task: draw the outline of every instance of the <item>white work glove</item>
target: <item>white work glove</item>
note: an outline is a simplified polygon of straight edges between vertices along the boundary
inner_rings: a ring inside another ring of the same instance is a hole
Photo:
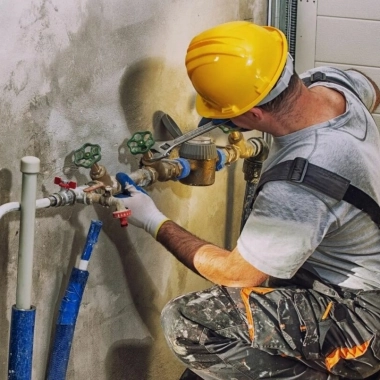
[[[120,183],[124,193],[116,196],[121,198],[126,208],[131,209],[131,214],[128,218],[129,223],[137,227],[142,228],[149,233],[156,239],[158,231],[163,223],[169,220],[166,216],[159,211],[150,196],[125,173],[118,173],[116,176],[117,181]]]

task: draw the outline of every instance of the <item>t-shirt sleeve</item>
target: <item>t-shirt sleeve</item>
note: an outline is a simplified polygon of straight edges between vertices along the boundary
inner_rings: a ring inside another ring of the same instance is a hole
[[[368,110],[372,110],[374,106],[376,99],[376,93],[374,88],[370,81],[361,73],[357,71],[353,70],[346,70],[345,73],[349,78],[356,91],[365,105]]]
[[[345,82],[349,85],[353,87],[368,110],[372,110],[376,100],[376,93],[374,88],[370,81],[361,73],[353,69],[349,69],[344,71],[334,67],[326,66],[322,66],[315,68],[311,69],[300,75],[301,79],[307,77],[316,72],[320,71],[333,78],[339,79],[341,81]]]
[[[271,276],[284,279],[291,278],[318,246],[329,229],[334,229],[337,222],[329,207],[324,200],[303,187],[282,181],[268,182],[258,196],[251,214],[246,223],[237,243],[237,248],[244,259],[261,271]]]

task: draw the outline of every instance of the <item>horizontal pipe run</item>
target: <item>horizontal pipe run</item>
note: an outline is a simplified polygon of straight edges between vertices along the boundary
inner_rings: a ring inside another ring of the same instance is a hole
[[[2,217],[8,213],[15,211],[20,211],[22,205],[18,202],[10,202],[0,206],[0,221]],[[49,198],[43,198],[36,201],[36,209],[47,208],[51,206],[51,202]]]

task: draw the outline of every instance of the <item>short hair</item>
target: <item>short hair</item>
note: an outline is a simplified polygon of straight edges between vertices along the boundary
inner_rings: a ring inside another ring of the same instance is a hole
[[[290,79],[289,83],[287,88],[276,97],[272,100],[262,105],[257,107],[267,112],[275,114],[284,114],[290,111],[292,105],[294,101],[298,96],[301,89],[302,81],[296,72],[294,72]]]

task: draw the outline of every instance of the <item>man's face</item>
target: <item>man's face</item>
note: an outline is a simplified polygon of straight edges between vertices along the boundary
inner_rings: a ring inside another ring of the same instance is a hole
[[[256,129],[256,125],[255,120],[250,111],[248,111],[243,114],[233,118],[231,118],[232,122],[239,127],[245,130],[251,130]]]
[[[239,127],[246,130],[256,130],[266,132],[266,127],[269,121],[268,114],[261,109],[257,107],[253,107],[253,108],[249,110],[243,114],[233,118],[231,118],[232,122]]]

